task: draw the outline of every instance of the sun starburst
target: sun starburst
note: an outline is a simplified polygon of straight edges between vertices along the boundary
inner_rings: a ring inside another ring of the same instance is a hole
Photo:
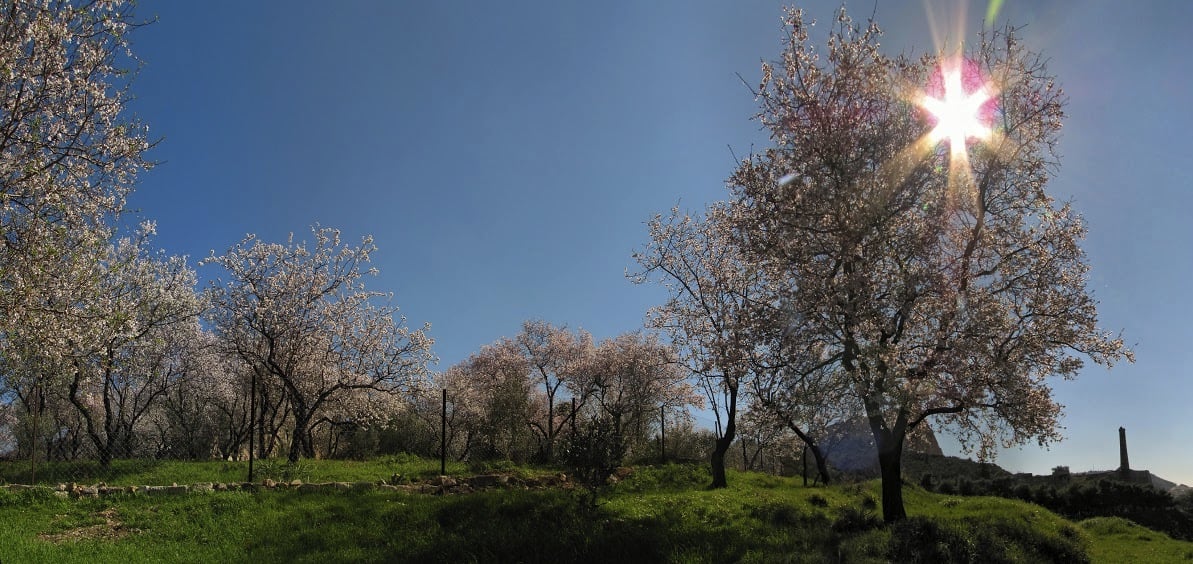
[[[929,112],[936,120],[935,127],[928,135],[933,144],[945,139],[949,142],[952,160],[955,164],[958,158],[967,160],[969,139],[985,140],[991,136],[991,127],[984,122],[983,108],[992,97],[989,84],[984,84],[972,92],[967,92],[964,85],[962,65],[954,63],[941,68],[942,91],[939,98],[926,93],[920,98],[919,105]]]

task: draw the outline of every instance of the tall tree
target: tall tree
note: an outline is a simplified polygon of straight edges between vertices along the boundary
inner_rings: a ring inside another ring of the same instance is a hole
[[[43,408],[50,387],[62,382],[51,381],[68,362],[65,341],[77,335],[78,325],[68,318],[70,297],[83,294],[92,272],[78,257],[106,246],[113,232],[113,218],[120,213],[140,171],[147,169],[148,128],[125,112],[136,61],[129,48],[130,31],[137,26],[130,1],[110,0],[83,2],[15,0],[0,5],[0,333],[0,352],[7,366],[24,365],[19,394],[31,393],[22,404],[36,412]]]
[[[353,393],[366,390],[395,394],[407,388],[413,380],[427,378],[427,363],[434,361],[427,325],[420,329],[409,329],[393,305],[375,303],[388,295],[366,290],[361,278],[376,271],[363,269],[377,246],[366,236],[358,247],[341,243],[338,230],[313,227],[314,245],[294,241],[293,234],[285,244],[261,242],[251,235],[219,257],[214,254],[204,262],[221,265],[228,274],[228,282],[212,287],[214,330],[255,370],[259,380],[271,380],[280,386],[291,409],[293,424],[288,459],[293,463],[303,456],[315,456],[311,430],[319,420],[320,409],[336,404],[350,394],[368,402],[369,395]]]
[[[823,54],[810,44],[804,15],[795,9],[785,17],[790,33],[780,63],[763,65],[758,120],[770,130],[774,147],[741,163],[730,182],[733,201],[730,230],[751,261],[784,274],[790,282],[785,300],[794,313],[784,321],[797,342],[818,345],[788,363],[795,374],[824,371],[848,386],[861,404],[875,440],[882,475],[883,511],[887,522],[905,518],[899,462],[908,432],[932,417],[985,457],[997,446],[1057,440],[1060,411],[1047,377],[1075,378],[1085,357],[1105,366],[1132,355],[1120,338],[1098,329],[1096,304],[1085,283],[1089,266],[1079,244],[1086,229],[1069,204],[1058,204],[1044,189],[1058,163],[1055,151],[1065,100],[1041,58],[1025,49],[1011,28],[984,34],[964,54],[890,58],[879,51],[877,25],[857,26],[841,9]]]

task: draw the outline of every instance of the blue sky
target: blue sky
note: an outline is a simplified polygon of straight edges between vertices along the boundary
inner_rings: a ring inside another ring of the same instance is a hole
[[[692,209],[726,196],[724,181],[738,156],[766,146],[751,95],[735,74],[756,84],[761,59],[774,60],[780,53],[780,1],[422,1],[418,2],[143,2],[137,13],[160,20],[133,35],[135,52],[146,63],[134,85],[136,113],[164,140],[151,154],[163,164],[144,176],[129,204],[158,223],[159,245],[195,260],[227,248],[251,231],[270,241],[307,233],[313,223],[340,228],[350,239],[371,233],[379,246],[371,288],[391,292],[411,323],[430,322],[443,369],[534,317],[589,330],[599,339],[641,327],[645,310],[665,297],[661,288],[634,286],[623,275],[647,237],[644,221],[678,203]],[[1070,99],[1061,148],[1062,169],[1049,188],[1060,199],[1072,199],[1089,224],[1088,253],[1103,326],[1123,332],[1138,354],[1137,364],[1087,369],[1077,381],[1054,383],[1066,411],[1067,440],[1047,450],[1031,447],[1004,452],[998,462],[1009,469],[1042,473],[1061,463],[1078,470],[1116,467],[1118,426],[1127,427],[1133,466],[1193,485],[1193,452],[1187,446],[1193,394],[1189,282],[1193,275],[1191,84],[1188,59],[1193,2],[1044,2],[1005,0],[998,19],[1023,26],[1027,45],[1044,54]],[[973,39],[988,5],[880,1],[848,4],[858,19],[875,12],[888,53],[933,51],[932,19],[953,41]],[[837,1],[801,4],[817,19],[830,22]]]

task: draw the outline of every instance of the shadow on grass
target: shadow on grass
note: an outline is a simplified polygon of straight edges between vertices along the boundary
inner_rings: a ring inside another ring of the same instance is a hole
[[[246,549],[253,560],[271,561],[314,562],[331,560],[426,562],[581,562],[668,561],[684,555],[694,561],[732,561],[741,558],[749,531],[694,525],[679,506],[655,516],[630,519],[599,507],[593,510],[574,492],[554,490],[485,492],[469,495],[444,497],[368,494],[273,496],[268,522],[260,523]]]

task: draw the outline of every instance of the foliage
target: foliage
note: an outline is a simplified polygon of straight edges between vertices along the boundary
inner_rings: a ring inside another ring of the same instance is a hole
[[[75,262],[72,249],[102,247],[113,233],[113,218],[120,213],[139,173],[152,165],[143,156],[149,146],[148,127],[128,115],[125,106],[131,98],[129,90],[136,60],[129,49],[130,32],[138,26],[129,1],[103,0],[75,6],[63,1],[41,2],[19,1],[7,3],[0,18],[0,115],[0,193],[0,231],[4,234],[5,252],[0,255],[0,318],[12,326],[35,327],[48,315],[43,301],[86,281],[76,269],[86,267],[86,261]]]

